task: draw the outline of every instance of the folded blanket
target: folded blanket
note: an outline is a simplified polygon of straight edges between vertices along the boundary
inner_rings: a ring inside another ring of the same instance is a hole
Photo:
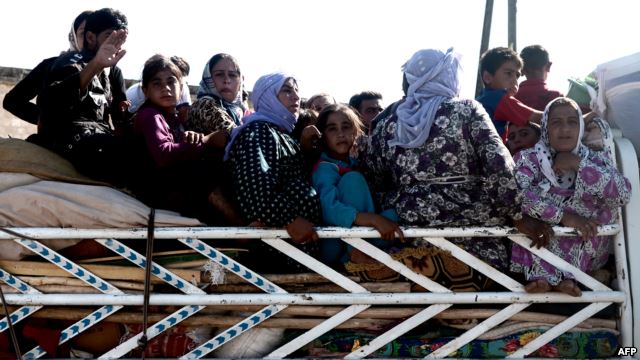
[[[136,199],[111,187],[79,184],[42,180],[28,174],[8,173],[0,173],[0,227],[35,227],[120,228],[146,227],[150,208]],[[155,225],[159,227],[172,226],[198,226],[202,224],[196,219],[183,217],[177,213],[165,210],[157,210],[155,214]],[[20,245],[11,241],[0,241],[0,259],[18,260],[31,253]],[[81,240],[48,240],[42,242],[55,249],[59,249],[73,245]]]

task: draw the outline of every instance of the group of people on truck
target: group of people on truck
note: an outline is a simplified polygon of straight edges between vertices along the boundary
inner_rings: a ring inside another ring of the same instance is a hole
[[[401,226],[435,227],[452,226],[513,226],[532,239],[532,246],[544,246],[579,269],[589,272],[602,268],[609,256],[610,238],[597,235],[597,226],[616,222],[617,208],[630,200],[630,182],[616,168],[609,152],[586,147],[582,142],[583,131],[594,116],[584,116],[578,104],[545,86],[551,63],[545,49],[538,45],[526,47],[520,55],[508,48],[493,48],[481,56],[480,72],[485,88],[476,100],[460,99],[460,55],[454,50],[420,49],[402,66],[404,98],[383,109],[380,94],[370,91],[355,95],[349,105],[338,103],[330,94],[318,94],[302,105],[296,77],[282,73],[265,74],[256,81],[248,101],[238,60],[226,53],[215,54],[206,64],[194,104],[184,95],[189,67],[182,58],[154,55],[145,62],[140,83],[129,89],[129,100],[118,62],[126,53],[123,47],[128,35],[126,17],[117,10],[107,8],[79,14],[70,33],[71,48],[60,55],[43,61],[5,97],[4,107],[38,127],[38,133],[28,139],[63,156],[84,174],[130,191],[151,206],[175,210],[214,226],[221,225],[285,228],[296,246],[336,268],[375,277],[376,261],[338,239],[318,239],[315,226],[370,226],[381,234],[370,242],[405,263],[443,264],[442,270],[463,268],[471,275],[458,282],[452,276],[433,279],[453,289],[480,291],[494,286],[485,276],[440,249],[404,238]],[[450,241],[501,271],[522,272],[528,292],[560,291],[577,297],[582,293],[571,273],[561,271],[526,250],[501,238],[454,238]],[[290,270],[297,265],[269,247],[250,252],[257,266]],[[575,227],[580,237],[556,238],[550,225]],[[517,87],[521,71],[528,78]],[[28,102],[37,94],[37,105]]]

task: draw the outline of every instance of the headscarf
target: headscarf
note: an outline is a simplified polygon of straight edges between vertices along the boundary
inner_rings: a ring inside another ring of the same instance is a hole
[[[295,78],[289,75],[282,73],[272,73],[259,78],[255,84],[251,96],[251,100],[256,111],[243,119],[243,124],[232,131],[230,140],[226,147],[224,159],[227,160],[233,143],[242,130],[251,123],[257,121],[266,121],[279,127],[287,133],[291,133],[294,128],[297,121],[297,115],[293,114],[282,104],[278,98],[278,94],[285,82],[290,78],[297,82]]]
[[[246,109],[243,103],[242,98],[243,80],[241,75],[240,78],[240,88],[234,100],[231,102],[226,101],[220,94],[216,88],[214,83],[210,69],[211,69],[211,64],[217,53],[210,59],[205,66],[197,94],[198,99],[205,97],[207,97],[219,100],[222,106],[233,120],[235,124],[239,124]]]
[[[453,48],[449,48],[445,54],[439,50],[429,49],[417,51],[403,67],[404,74],[409,85],[405,101],[399,105],[396,112],[398,117],[397,128],[394,138],[389,141],[389,146],[400,146],[406,148],[413,148],[421,146],[427,139],[437,111],[443,101],[452,98],[457,97],[460,91],[459,74],[461,70],[460,63],[460,55],[454,52]]]
[[[67,51],[80,52],[81,50],[78,41],[76,33],[76,29],[74,27],[74,23],[71,24],[71,29],[68,36],[69,44],[69,50]]]
[[[536,154],[541,165],[542,172],[546,179],[540,184],[544,192],[548,191],[551,185],[565,189],[569,188],[574,184],[576,176],[576,172],[566,173],[561,176],[556,174],[552,167],[554,158],[556,151],[550,146],[548,131],[548,118],[550,109],[555,102],[562,99],[569,101],[576,109],[578,116],[579,124],[579,131],[578,140],[576,146],[572,149],[571,153],[577,155],[581,158],[587,157],[588,149],[582,143],[582,139],[584,132],[584,122],[582,113],[578,105],[573,100],[566,98],[557,98],[547,104],[541,120],[541,135],[540,139],[535,146]]]

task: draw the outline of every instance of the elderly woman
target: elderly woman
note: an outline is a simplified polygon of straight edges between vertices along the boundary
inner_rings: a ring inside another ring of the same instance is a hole
[[[294,242],[303,245],[304,251],[313,252],[318,251],[315,242],[319,238],[313,228],[320,218],[320,208],[318,195],[311,186],[303,170],[303,158],[299,143],[289,135],[296,124],[300,103],[297,82],[293,77],[278,73],[274,73],[260,77],[253,88],[252,99],[256,112],[243,119],[243,125],[233,130],[224,158],[229,159],[236,196],[243,216],[250,222],[256,222],[272,227],[285,227]]]
[[[538,236],[550,237],[550,227],[531,225],[532,219],[523,220],[520,212],[514,162],[495,130],[488,115],[476,101],[459,99],[459,55],[451,49],[445,52],[437,50],[420,50],[404,66],[404,86],[406,97],[389,116],[374,120],[372,133],[360,154],[363,170],[372,184],[373,192],[379,194],[382,208],[395,208],[401,224],[415,226],[490,226],[505,225],[512,221],[521,231]],[[461,263],[446,253],[432,249],[420,252],[409,248],[411,256],[419,258],[424,263],[421,268],[429,270],[441,266],[440,272],[424,274],[430,276],[449,272],[448,276],[434,279],[453,289],[462,290],[480,290],[491,284],[483,275]],[[451,240],[459,246],[500,270],[507,269],[508,253],[503,240],[494,238],[464,238]],[[464,273],[460,280],[451,272]]]
[[[631,184],[618,170],[606,151],[592,151],[582,142],[585,126],[583,116],[578,104],[567,98],[557,98],[546,106],[541,123],[542,132],[540,140],[531,148],[522,150],[515,157],[517,167],[516,178],[523,194],[522,212],[550,224],[574,227],[582,237],[558,237],[547,243],[536,242],[537,247],[546,246],[548,250],[585,272],[595,271],[604,266],[608,259],[611,246],[611,236],[597,236],[597,226],[616,222],[618,208],[628,202],[631,195]],[[511,269],[516,272],[523,272],[528,283],[524,290],[535,293],[556,290],[575,296],[581,296],[581,291],[570,272],[563,272],[517,245],[513,245]]]

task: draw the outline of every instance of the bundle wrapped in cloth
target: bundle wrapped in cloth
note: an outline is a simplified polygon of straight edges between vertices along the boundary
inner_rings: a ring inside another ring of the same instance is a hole
[[[133,197],[108,185],[88,178],[77,172],[69,162],[58,155],[37,145],[16,139],[0,139],[0,226],[4,227],[123,228],[143,227],[147,226],[150,208]],[[164,210],[155,210],[155,227],[174,226],[198,226],[202,224],[196,219],[184,217],[175,212]],[[5,259],[16,260],[30,254],[28,250],[11,241],[0,241],[0,258]],[[81,240],[61,239],[42,241],[45,245],[58,249],[73,245]]]

